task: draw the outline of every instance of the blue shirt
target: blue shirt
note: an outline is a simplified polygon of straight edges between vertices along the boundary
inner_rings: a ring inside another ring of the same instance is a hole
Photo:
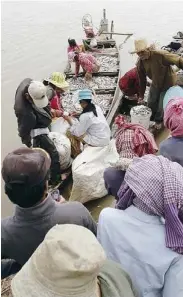
[[[165,246],[165,228],[164,223],[160,217],[156,216],[151,216],[141,211],[133,206],[131,206],[125,210],[126,211],[109,208],[104,209],[100,214],[98,228],[98,238],[105,250],[109,258],[121,264],[123,269],[128,273],[132,280],[134,286],[137,290],[137,297],[183,297],[183,256],[173,251]]]
[[[160,155],[162,155],[172,161],[175,162],[179,163],[182,167],[183,165],[183,137],[171,137],[165,140],[160,143],[160,147],[159,149]]]
[[[183,88],[179,86],[172,86],[174,87],[170,87],[167,91],[164,97],[163,102],[163,108],[164,110],[166,106],[171,99],[177,97],[183,97]]]

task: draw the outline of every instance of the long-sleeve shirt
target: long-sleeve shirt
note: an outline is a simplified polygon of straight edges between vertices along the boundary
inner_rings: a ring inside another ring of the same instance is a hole
[[[119,81],[119,86],[123,93],[128,96],[139,95],[139,81],[137,69],[136,67],[125,73],[125,74]]]
[[[92,73],[97,65],[98,65],[96,58],[92,55],[87,53],[79,53],[79,59],[76,63],[76,69],[75,74],[78,75],[80,67],[81,66],[85,72],[87,72]]]
[[[96,105],[97,117],[92,113],[94,112],[88,112],[81,114],[80,119],[79,117],[79,122],[77,123],[74,122],[70,129],[70,132],[74,135],[78,137],[85,135],[83,139],[86,143],[92,146],[98,147],[102,147],[108,145],[110,141],[110,134],[111,134],[109,126],[104,116],[100,107]]]
[[[96,235],[96,225],[87,209],[79,202],[69,202],[62,204],[60,204],[52,199],[49,195],[48,198],[39,204],[33,207],[27,209],[16,206],[15,210],[15,214],[11,217],[4,218],[1,222],[1,258],[13,259],[21,265],[24,265],[43,240],[45,236],[50,229],[57,224],[73,224],[80,225],[87,228]]]
[[[104,209],[100,214],[97,235],[99,240],[107,254],[108,258],[115,261],[121,265],[131,278],[134,286],[137,290],[137,297],[183,297],[183,256],[173,251],[165,246],[165,228],[164,223],[160,217],[156,216],[152,216],[145,213],[133,206],[131,206],[125,210],[121,210],[109,208]]]
[[[176,74],[172,67],[170,66],[175,65],[179,68],[183,70],[183,59],[181,56],[167,52],[167,51],[160,50],[158,51],[155,50],[150,52],[150,57],[147,59],[143,60],[139,59],[137,63],[138,72],[139,76],[140,84],[140,97],[143,97],[145,92],[146,86],[146,76],[147,76],[152,80],[152,84],[158,89],[162,92],[165,91],[172,86],[176,84]]]
[[[165,140],[160,143],[160,155],[162,155],[172,161],[175,162],[179,163],[182,167],[183,165],[183,137],[169,137],[169,138]]]

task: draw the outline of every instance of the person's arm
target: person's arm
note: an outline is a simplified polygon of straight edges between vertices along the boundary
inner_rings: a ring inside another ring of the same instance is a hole
[[[137,64],[137,70],[139,78],[139,96],[142,100],[144,97],[144,96],[146,88],[147,80],[145,70],[144,68],[141,60],[139,60]]]
[[[162,58],[163,63],[165,66],[172,65],[176,65],[179,69],[183,69],[183,58],[180,56],[175,54],[169,53],[167,52],[168,53],[164,52],[166,53],[163,53]]]
[[[183,258],[181,254],[180,257],[180,258],[171,265],[165,275],[163,293],[162,297],[182,297],[183,295]]]
[[[79,61],[76,61],[75,64],[75,76],[78,76],[80,68],[80,64]]]
[[[86,114],[81,115],[79,119],[79,122],[75,123],[74,121],[73,123],[72,117],[64,117],[64,119],[66,119],[71,126],[70,128],[70,132],[74,135],[78,137],[79,137],[85,134],[90,125],[90,120],[87,116],[87,112]]]
[[[36,116],[31,112],[29,113],[21,114],[23,113],[18,114],[17,118],[18,120],[18,126],[19,136],[21,137],[22,143],[29,147],[33,146],[32,145],[31,140],[31,136],[30,134],[32,129],[34,129],[36,122]]]

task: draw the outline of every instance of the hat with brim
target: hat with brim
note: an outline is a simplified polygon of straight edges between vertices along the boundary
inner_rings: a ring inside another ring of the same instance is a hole
[[[93,98],[92,91],[88,89],[84,89],[84,90],[79,91],[79,96],[78,97],[79,101],[84,100],[92,100]]]
[[[133,54],[138,53],[146,50],[150,47],[149,46],[146,39],[138,39],[134,41],[135,49],[129,53]]]
[[[24,296],[35,297],[72,297],[97,297],[97,277],[101,268],[104,264],[106,257],[103,249],[92,232],[85,227],[69,224],[63,225],[56,225],[48,232],[43,242],[39,246],[31,257],[14,278],[11,284],[12,293],[14,297],[20,297]],[[83,240],[85,240],[85,244],[80,245]]]
[[[45,108],[48,104],[49,103],[48,98],[46,95],[46,88],[42,82],[36,81],[32,81],[28,88],[28,93],[32,99],[37,108]]]
[[[65,90],[68,90],[69,88],[69,84],[65,79],[65,75],[61,73],[57,72],[53,72],[55,73],[52,73],[51,77],[47,79],[44,80],[52,84],[58,88]]]

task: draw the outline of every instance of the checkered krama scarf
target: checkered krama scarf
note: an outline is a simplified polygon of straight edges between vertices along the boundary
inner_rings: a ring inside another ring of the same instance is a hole
[[[183,225],[178,216],[179,211],[183,205],[183,168],[178,163],[170,161],[162,156],[147,155],[141,158],[135,158],[127,170],[124,181],[121,186],[118,192],[118,200],[116,208],[124,210],[133,204],[142,211],[148,214],[164,217],[165,221],[165,236],[166,246],[179,253],[183,254]]]
[[[117,116],[115,120],[115,123],[118,127],[118,131],[117,131],[115,136],[116,140],[116,146],[117,150],[121,157],[127,158],[140,157],[147,154],[155,154],[158,150],[156,143],[152,134],[146,129],[142,126],[137,124],[125,123],[124,117],[122,116]]]
[[[176,137],[181,136],[183,136],[183,98],[174,98],[169,101],[165,109],[164,116],[164,125],[171,131],[171,135]]]

